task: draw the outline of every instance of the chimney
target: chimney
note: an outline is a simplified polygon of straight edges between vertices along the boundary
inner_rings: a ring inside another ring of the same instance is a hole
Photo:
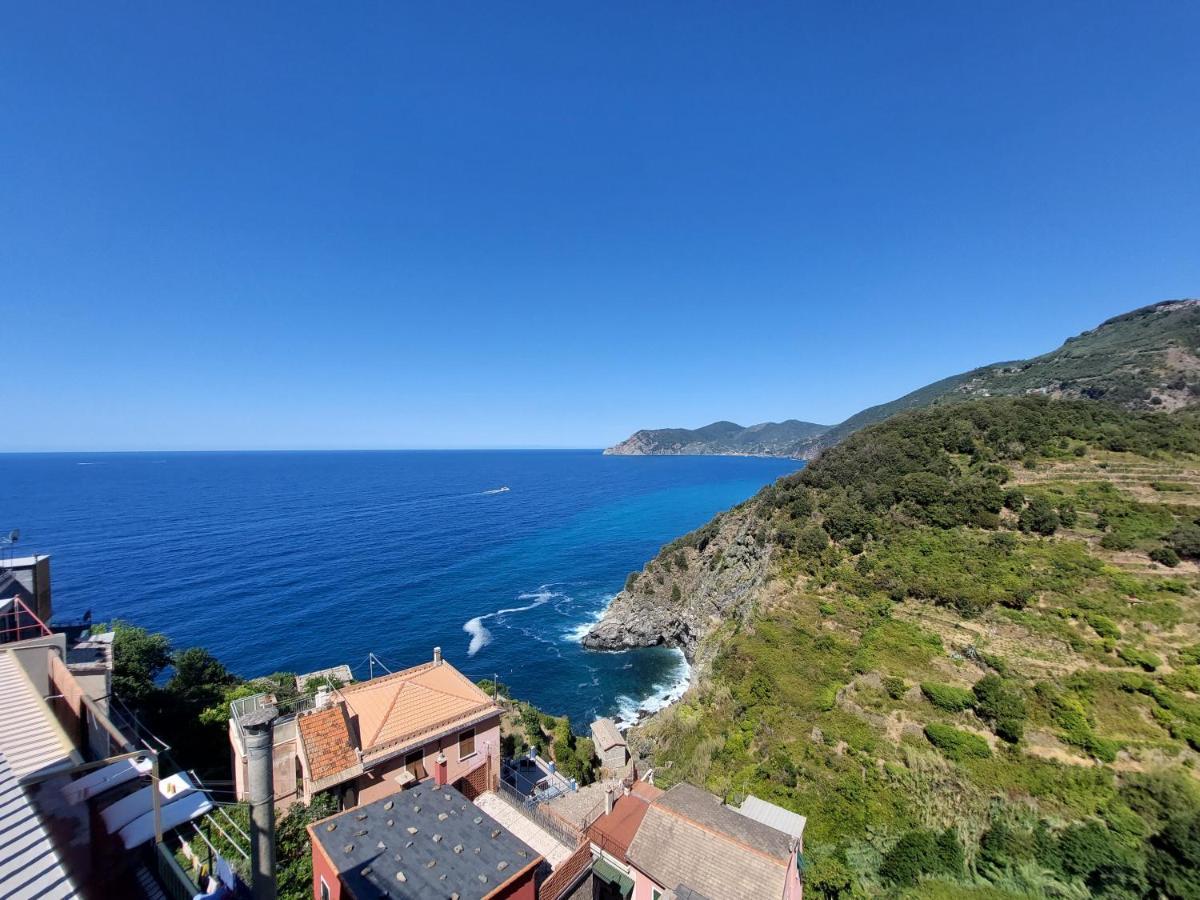
[[[330,702],[330,693],[327,686],[323,685],[315,692],[314,703],[314,707],[319,710],[328,707]]]
[[[611,814],[614,807],[614,790],[610,784],[605,791],[605,814]]]
[[[440,646],[435,646],[433,652],[433,666],[439,666],[442,664],[442,651]]]
[[[277,707],[267,706],[241,717],[241,725],[246,737],[246,749],[248,761],[247,775],[250,810],[251,870],[251,893],[254,900],[276,900],[274,840],[273,746],[273,723],[278,714]]]

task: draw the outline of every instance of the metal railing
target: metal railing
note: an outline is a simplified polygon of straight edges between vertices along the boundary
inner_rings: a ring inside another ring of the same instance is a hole
[[[495,794],[519,813],[547,832],[565,846],[571,849],[577,848],[584,840],[585,834],[573,828],[564,821],[541,810],[536,803],[532,804],[513,786],[501,781]]]
[[[1,601],[12,605],[0,612],[0,644],[12,643],[31,639],[52,636],[52,631],[18,596]]]
[[[154,845],[154,850],[157,861],[157,873],[159,884],[171,900],[189,900],[201,893],[200,889],[180,865],[166,842]]]
[[[279,711],[279,717],[276,721],[276,728],[283,721],[293,719],[300,713],[315,709],[315,694],[301,694],[283,701],[276,701],[270,692],[262,692],[254,695],[233,700],[230,704],[231,718],[238,732],[239,740],[244,743],[244,734],[241,724],[242,717],[250,713],[255,712],[267,705],[275,705]]]

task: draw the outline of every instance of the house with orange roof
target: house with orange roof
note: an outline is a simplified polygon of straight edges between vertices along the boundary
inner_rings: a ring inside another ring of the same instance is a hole
[[[317,694],[310,708],[282,717],[276,726],[273,751],[277,807],[310,800],[320,791],[335,791],[343,809],[371,802],[420,782],[454,786],[469,798],[497,787],[500,767],[500,706],[441,656],[440,648],[435,648],[432,660],[404,670]],[[244,790],[245,756],[234,709],[230,732],[234,755],[235,780],[240,795]]]

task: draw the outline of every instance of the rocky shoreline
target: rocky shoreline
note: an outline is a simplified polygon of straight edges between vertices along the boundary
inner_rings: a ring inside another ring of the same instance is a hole
[[[589,649],[614,651],[640,647],[665,646],[681,650],[692,669],[692,681],[706,671],[715,649],[707,639],[722,625],[748,617],[754,595],[767,578],[770,552],[755,539],[748,503],[722,515],[702,529],[666,546],[641,572],[631,575],[625,590],[617,594],[597,624],[582,638],[583,645]]]

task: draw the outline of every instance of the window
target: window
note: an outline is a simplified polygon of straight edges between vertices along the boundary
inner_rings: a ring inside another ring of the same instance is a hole
[[[652,900],[661,900],[662,896],[662,892],[656,888],[652,888]]]
[[[471,729],[461,733],[459,737],[459,759],[463,760],[475,754],[475,730]]]
[[[319,880],[320,882],[320,900],[330,900],[331,895],[329,887],[322,875]]]
[[[406,756],[404,766],[418,780],[423,780],[428,777],[427,772],[423,763],[423,752],[418,750],[411,753]]]

